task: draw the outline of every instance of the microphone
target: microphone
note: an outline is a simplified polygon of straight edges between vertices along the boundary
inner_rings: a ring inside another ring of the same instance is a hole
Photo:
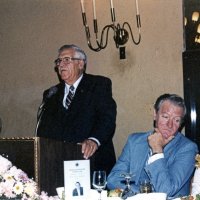
[[[47,92],[48,92],[46,96],[44,93],[44,96],[43,101],[39,107],[39,110],[41,110],[44,106],[48,100],[49,99],[55,94],[57,93],[58,88],[55,86],[51,87]]]
[[[44,93],[43,101],[39,107],[38,109],[37,116],[37,122],[35,132],[35,137],[37,136],[37,132],[39,125],[41,121],[41,119],[45,109],[44,108],[44,107],[46,103],[53,95],[57,93],[58,88],[55,86],[52,87],[48,90],[46,96]]]
[[[58,89],[56,86],[52,86],[48,91],[48,95],[47,93],[46,98],[47,99],[51,98],[52,95],[53,97],[54,93],[55,95]]]

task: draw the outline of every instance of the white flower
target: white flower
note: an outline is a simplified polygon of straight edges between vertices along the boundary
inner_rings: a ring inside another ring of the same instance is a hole
[[[1,182],[0,186],[1,188],[2,195],[6,196],[4,197],[12,198],[16,197],[16,194],[13,193],[13,183],[9,181],[4,181],[6,182]]]
[[[42,191],[40,197],[41,200],[48,200],[48,194],[46,192]]]
[[[2,176],[12,165],[12,163],[7,159],[1,156],[0,157],[0,164],[1,162],[0,169],[0,175]]]
[[[35,196],[37,192],[37,190],[36,183],[34,182],[29,182],[25,184],[24,188],[24,192],[31,197]]]
[[[12,167],[11,167],[9,171],[12,176],[17,180],[18,180],[20,175],[22,171],[23,170],[18,169],[14,166]]]
[[[22,182],[17,182],[14,186],[13,190],[16,195],[18,195],[22,194],[24,188]]]
[[[15,181],[13,177],[12,174],[11,174],[8,172],[3,175],[3,179],[6,181],[12,182],[16,182]]]
[[[22,182],[29,182],[27,181],[32,180],[31,178],[30,180],[25,172],[21,171],[18,177]]]

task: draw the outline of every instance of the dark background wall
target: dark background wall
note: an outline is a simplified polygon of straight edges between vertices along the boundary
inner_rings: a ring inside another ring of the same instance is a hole
[[[184,41],[185,45],[185,50],[183,54],[183,64],[184,86],[184,95],[188,112],[186,116],[185,131],[186,136],[188,137],[198,144],[200,150],[200,86],[199,88],[200,82],[200,40],[198,40],[200,37],[200,0],[192,0],[190,1],[184,0],[184,16],[187,22],[184,27],[185,33]],[[196,20],[191,20],[194,12],[198,13]],[[199,30],[197,29],[199,25]]]

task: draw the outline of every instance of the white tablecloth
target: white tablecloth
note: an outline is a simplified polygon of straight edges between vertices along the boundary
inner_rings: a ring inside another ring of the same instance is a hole
[[[132,197],[127,198],[127,200],[159,200],[166,200],[166,196],[168,196],[164,193],[150,193],[146,194],[145,193],[141,194],[138,194]],[[97,190],[91,189],[89,192],[89,194],[83,197],[84,196],[79,196],[71,198],[74,200],[99,200],[99,192],[98,194]],[[107,197],[107,191],[105,190],[103,190],[101,194],[101,199],[104,200],[123,200],[119,197]],[[65,188],[59,188],[57,191],[59,195],[60,197],[64,189]],[[175,200],[179,200],[181,199],[177,199]]]
[[[151,193],[145,194],[147,193],[141,193],[143,194],[138,194],[132,197],[130,197],[126,200],[166,200],[167,195],[164,193]]]
[[[138,194],[132,197],[127,198],[127,200],[145,200],[143,199],[148,200],[166,200],[167,195],[164,193],[147,193],[149,194],[144,193],[142,194]],[[121,200],[121,198],[119,197],[107,197],[107,191],[103,191],[102,194],[102,200]],[[98,195],[97,191],[93,190],[93,192],[91,189],[90,197],[89,195],[87,200],[98,200],[99,194]]]

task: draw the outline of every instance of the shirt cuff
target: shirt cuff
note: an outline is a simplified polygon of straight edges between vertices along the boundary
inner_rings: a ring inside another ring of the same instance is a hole
[[[98,147],[101,145],[98,139],[97,139],[93,137],[90,137],[87,139],[92,140],[96,143],[97,143]]]
[[[148,164],[150,164],[159,159],[164,158],[164,154],[162,153],[159,153],[155,154],[149,157],[148,162]]]

